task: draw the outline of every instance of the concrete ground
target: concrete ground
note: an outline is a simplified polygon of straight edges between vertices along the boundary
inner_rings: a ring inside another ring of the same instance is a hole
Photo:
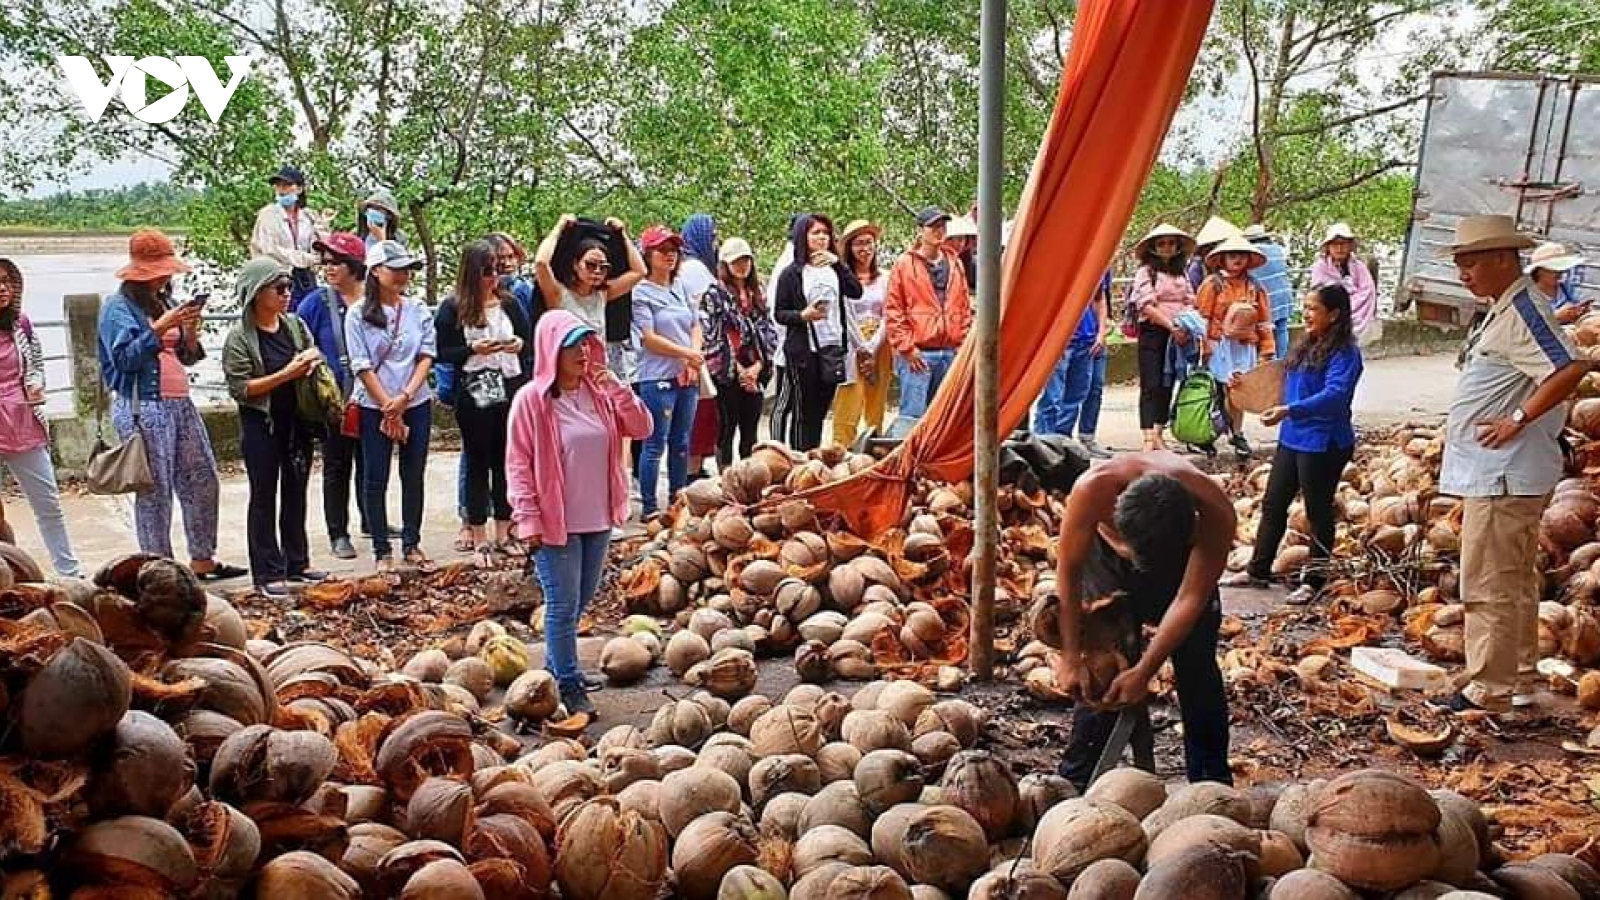
[[[1436,355],[1375,360],[1368,365],[1356,399],[1356,419],[1361,428],[1385,428],[1416,420],[1439,420],[1447,410],[1456,379],[1452,356]],[[102,497],[71,490],[62,499],[75,551],[89,573],[109,559],[136,549],[131,497]],[[459,558],[451,547],[458,525],[455,516],[457,452],[438,451],[429,455],[426,482],[428,488],[423,531],[423,549],[437,561]],[[223,476],[218,559],[247,566],[247,548],[243,514],[248,498],[248,486],[241,469],[235,468]],[[1106,390],[1098,437],[1104,445],[1117,450],[1139,449],[1140,439],[1137,418],[1137,386],[1116,384]],[[308,528],[314,565],[337,574],[369,571],[373,566],[368,542],[357,541],[362,558],[350,562],[330,557],[323,519],[318,473],[313,473]],[[7,518],[14,527],[20,545],[46,564],[47,557],[25,500],[14,489],[5,496]],[[1269,443],[1273,431],[1252,422],[1246,430],[1255,443]],[[179,516],[175,513],[173,545],[181,558],[186,551]],[[390,502],[391,522],[396,522],[399,508],[398,477],[393,478]],[[229,588],[247,586],[247,579],[241,579]]]

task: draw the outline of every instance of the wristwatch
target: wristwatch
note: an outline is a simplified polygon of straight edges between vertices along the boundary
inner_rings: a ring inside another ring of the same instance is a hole
[[[1510,417],[1513,422],[1520,426],[1526,423],[1527,415],[1525,410],[1520,407],[1515,408]]]

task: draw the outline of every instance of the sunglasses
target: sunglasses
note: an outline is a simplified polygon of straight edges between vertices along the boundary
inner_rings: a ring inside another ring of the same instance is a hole
[[[586,271],[594,273],[603,273],[608,272],[611,268],[609,262],[596,262],[587,260],[582,263]]]

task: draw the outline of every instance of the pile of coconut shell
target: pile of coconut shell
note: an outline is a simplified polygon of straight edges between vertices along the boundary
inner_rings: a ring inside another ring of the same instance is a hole
[[[675,621],[677,628],[669,639],[645,623],[624,630],[652,630],[663,641],[648,661],[619,637],[606,673],[622,683],[641,677],[651,663],[662,660],[692,685],[710,688],[726,680],[712,672],[754,673],[748,658],[792,654],[802,679],[813,682],[893,676],[949,686],[967,655],[970,552],[973,545],[970,485],[920,484],[899,527],[869,538],[850,533],[836,516],[821,515],[797,493],[858,472],[874,460],[831,446],[801,457],[769,442],[716,478],[697,482],[686,489],[670,518],[623,572],[618,587],[631,614]],[[1061,500],[1005,486],[1000,492],[1003,527],[996,607],[1002,619],[1015,617],[1036,583],[1048,574]],[[753,673],[731,681],[753,685]]]

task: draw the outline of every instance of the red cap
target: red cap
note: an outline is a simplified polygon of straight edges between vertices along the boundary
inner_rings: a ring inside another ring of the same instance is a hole
[[[333,256],[341,257],[359,262],[365,261],[366,249],[364,241],[353,233],[343,232],[334,232],[324,241],[320,240],[313,243],[313,248],[316,252]]]
[[[658,249],[668,244],[680,249],[682,245],[682,239],[669,228],[661,225],[655,225],[647,228],[640,234],[640,242],[642,250],[646,252]]]

